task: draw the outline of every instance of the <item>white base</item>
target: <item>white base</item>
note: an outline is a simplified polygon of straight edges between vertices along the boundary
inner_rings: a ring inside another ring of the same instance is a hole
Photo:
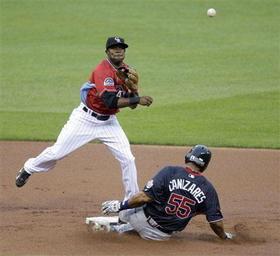
[[[97,231],[103,231],[110,232],[111,230],[111,225],[117,224],[119,220],[119,217],[117,216],[113,216],[115,217],[87,217],[85,222],[88,226],[88,230],[96,232]]]
[[[89,223],[95,222],[107,224],[109,223],[110,224],[117,224],[119,221],[119,217],[117,216],[114,216],[110,217],[87,217],[85,221],[86,224],[91,224]]]

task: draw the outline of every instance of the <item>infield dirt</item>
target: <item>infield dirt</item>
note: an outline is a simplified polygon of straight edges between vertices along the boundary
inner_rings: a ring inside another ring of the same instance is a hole
[[[198,216],[192,219],[190,223],[183,232],[175,234],[173,238],[166,242],[144,241],[134,233],[120,235],[113,233],[92,233],[88,231],[85,222],[85,217],[101,216],[101,203],[106,200],[117,199],[122,199],[124,194],[119,163],[113,157],[104,145],[91,143],[81,148],[66,158],[61,160],[52,171],[32,175],[26,185],[20,189],[15,186],[15,176],[26,160],[30,157],[35,157],[44,149],[52,144],[48,142],[15,142],[1,141],[0,189],[0,255],[107,255],[174,255],[178,256],[183,255],[215,256],[220,255],[279,255],[280,245],[280,216],[279,209],[280,154],[280,150],[210,148],[213,154],[212,161],[204,174],[215,187],[219,195],[226,230],[236,234],[236,238],[232,241],[220,241],[211,230],[204,216]],[[136,158],[136,163],[138,171],[138,181],[140,189],[163,167],[167,165],[184,165],[184,157],[189,147],[153,146],[133,145],[132,150]]]

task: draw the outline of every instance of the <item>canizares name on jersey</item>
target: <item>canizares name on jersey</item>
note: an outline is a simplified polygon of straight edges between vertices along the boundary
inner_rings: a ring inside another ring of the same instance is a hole
[[[169,182],[169,191],[172,192],[173,190],[180,189],[184,190],[188,192],[194,197],[197,202],[198,203],[202,203],[206,198],[205,194],[204,193],[196,184],[184,179],[174,179]]]

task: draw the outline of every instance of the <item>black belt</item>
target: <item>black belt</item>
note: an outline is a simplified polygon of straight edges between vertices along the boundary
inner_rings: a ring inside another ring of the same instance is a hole
[[[148,214],[146,213],[145,208],[143,210],[145,215],[147,219],[148,224],[154,228],[156,228],[164,233],[172,235],[171,234],[174,232],[172,231],[171,231],[162,227],[159,225],[158,224],[156,225],[155,226],[150,223],[150,220],[153,218]],[[155,223],[156,223],[154,220],[152,221]]]
[[[91,117],[92,116],[99,120],[105,121],[109,119],[110,115],[99,115],[92,111],[91,113]],[[86,112],[88,112],[88,108],[87,107],[83,107],[83,110]]]

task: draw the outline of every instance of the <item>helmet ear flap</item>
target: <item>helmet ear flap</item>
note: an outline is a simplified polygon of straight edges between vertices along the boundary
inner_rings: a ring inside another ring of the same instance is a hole
[[[185,163],[186,163],[190,162],[190,158],[192,154],[191,154],[193,150],[192,148],[185,156]]]

